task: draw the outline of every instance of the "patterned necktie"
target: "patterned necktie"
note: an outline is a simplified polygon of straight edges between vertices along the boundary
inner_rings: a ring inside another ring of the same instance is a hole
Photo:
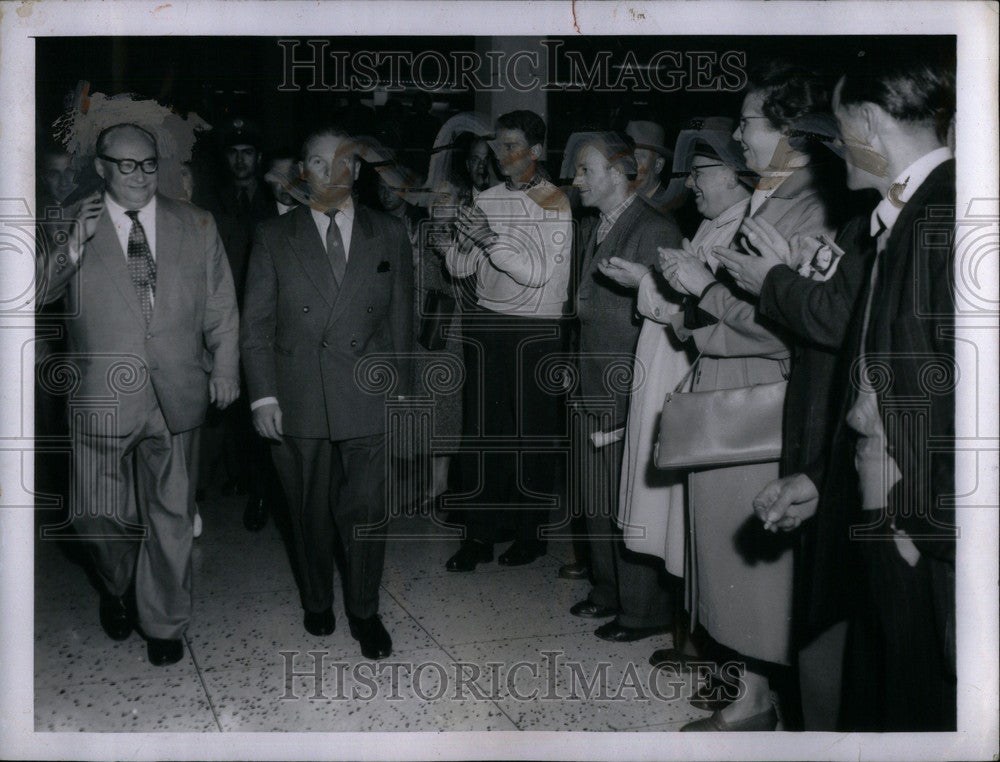
[[[150,322],[152,315],[152,299],[155,294],[156,276],[156,268],[143,226],[138,218],[139,210],[130,210],[125,213],[132,221],[132,226],[129,233],[127,257],[129,272],[138,295],[141,309],[146,325]]]
[[[336,283],[339,289],[345,275],[347,262],[342,236],[335,218],[339,210],[333,209],[326,212],[330,220],[326,236],[326,247]]]

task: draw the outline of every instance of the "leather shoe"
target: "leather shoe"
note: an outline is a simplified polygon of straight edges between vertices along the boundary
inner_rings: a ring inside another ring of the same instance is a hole
[[[711,716],[688,723],[679,729],[685,732],[733,732],[772,731],[776,729],[778,719],[776,711],[773,706],[766,711],[741,720],[729,722],[724,719],[720,711],[715,711]]]
[[[383,659],[392,654],[392,642],[378,615],[374,615],[365,619],[349,618],[349,624],[351,635],[360,643],[362,655],[366,658],[373,660]]]
[[[106,635],[116,641],[122,641],[129,637],[133,629],[131,620],[127,607],[123,598],[114,596],[102,596],[99,611],[100,623]]]
[[[655,635],[671,631],[669,625],[651,627],[630,627],[620,624],[617,619],[606,623],[597,628],[594,633],[599,638],[606,641],[622,643],[637,641]]]
[[[269,512],[267,503],[263,497],[251,496],[246,505],[243,516],[243,523],[245,528],[249,531],[254,532],[258,531],[264,527],[268,520]]]
[[[583,618],[601,618],[615,616],[619,611],[614,608],[601,606],[587,599],[573,605],[570,610],[571,615]]]
[[[306,611],[304,617],[304,626],[308,633],[316,637],[331,635],[335,629],[335,618],[331,607],[319,612],[312,612]]]
[[[516,540],[507,550],[498,557],[498,564],[506,566],[517,566],[529,564],[535,560],[543,554],[541,547],[535,544],[527,544]]]
[[[703,664],[709,660],[686,654],[673,647],[654,650],[649,659],[649,664],[657,668],[672,667],[679,671],[686,668],[691,662]]]
[[[474,540],[468,540],[463,542],[458,551],[446,562],[446,570],[454,572],[464,572],[473,571],[479,563],[486,563],[493,560],[493,553],[492,548],[484,543]]]
[[[148,660],[155,666],[166,666],[180,661],[183,655],[183,647],[182,640],[178,639],[161,639],[149,638],[147,645]]]
[[[575,562],[562,565],[558,571],[558,577],[562,579],[575,580],[585,579],[589,576],[590,570],[588,564],[580,562]]]

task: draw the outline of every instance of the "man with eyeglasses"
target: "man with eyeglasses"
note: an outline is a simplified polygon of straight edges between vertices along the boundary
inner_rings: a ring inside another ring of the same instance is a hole
[[[67,297],[67,335],[77,383],[72,400],[95,402],[111,399],[110,407],[71,417],[73,460],[71,512],[77,536],[88,543],[101,584],[100,623],[114,641],[128,638],[135,624],[147,640],[149,662],[158,666],[179,662],[183,655],[182,639],[191,617],[193,512],[188,496],[190,433],[203,422],[209,401],[224,409],[238,397],[238,317],[231,272],[211,215],[157,193],[158,154],[154,136],[135,124],[117,124],[102,131],[97,140],[95,168],[106,190],[83,199],[69,241],[47,254],[44,302]],[[134,585],[134,614],[129,592]]]

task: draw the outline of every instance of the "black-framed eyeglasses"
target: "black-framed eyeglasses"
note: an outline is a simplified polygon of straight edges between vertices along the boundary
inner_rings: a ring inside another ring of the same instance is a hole
[[[140,166],[145,174],[152,174],[156,172],[158,168],[158,159],[155,157],[142,160],[126,159],[118,159],[102,154],[98,154],[98,158],[115,164],[121,174],[126,175],[132,174]]]

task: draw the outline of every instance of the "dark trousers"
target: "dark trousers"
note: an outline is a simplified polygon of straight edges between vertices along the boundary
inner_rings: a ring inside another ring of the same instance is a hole
[[[192,583],[191,556],[193,536],[193,505],[188,498],[188,449],[191,431],[172,435],[166,425],[152,389],[146,385],[146,417],[129,435],[117,437],[74,431],[71,500],[75,531],[87,540],[95,562],[96,572],[110,595],[125,596],[134,579],[138,624],[146,636],[165,639],[181,638],[189,622],[192,608]]]
[[[384,527],[377,526],[388,518],[385,503],[385,435],[379,435],[336,441],[285,436],[280,444],[272,444],[272,454],[287,500],[296,567],[298,571],[303,608],[311,612],[320,612],[332,606],[334,594],[335,543],[339,543],[346,563],[344,571],[346,596],[345,607],[350,615],[363,619],[377,614],[385,548]]]
[[[463,316],[463,337],[465,341],[466,381],[464,389],[462,465],[465,518],[468,537],[492,545],[507,527],[513,530],[514,539],[530,545],[540,543],[539,527],[549,521],[551,508],[539,506],[556,491],[555,475],[561,472],[566,449],[564,395],[558,382],[544,377],[545,359],[564,350],[566,330],[563,320],[516,317],[480,309]]]
[[[859,547],[865,580],[848,638],[848,660],[845,677],[844,729],[866,731],[947,731],[956,729],[955,622],[955,586],[953,566],[923,554],[913,568],[900,555],[892,539],[861,542]]]
[[[601,417],[584,413],[575,429],[573,457],[579,484],[576,493],[586,520],[593,585],[589,600],[598,605],[618,609],[618,622],[627,627],[649,627],[669,625],[673,617],[672,602],[665,581],[666,575],[661,558],[635,553],[625,547],[621,532],[615,521],[618,509],[623,442],[619,441],[600,448],[595,447],[590,437],[590,433],[614,427],[610,421],[603,422]]]

